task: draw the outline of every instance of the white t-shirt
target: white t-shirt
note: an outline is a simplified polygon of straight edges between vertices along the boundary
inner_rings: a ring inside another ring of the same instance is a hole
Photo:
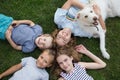
[[[23,68],[19,70],[14,73],[14,75],[8,80],[49,80],[49,75],[45,69],[38,68],[36,65],[36,59],[35,59],[32,57],[28,57],[24,58],[20,61],[23,61],[21,63],[23,67],[21,67]]]

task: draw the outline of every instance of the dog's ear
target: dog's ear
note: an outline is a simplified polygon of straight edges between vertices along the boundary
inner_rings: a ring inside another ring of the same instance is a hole
[[[79,19],[80,17],[80,13],[78,13],[76,18]]]
[[[80,17],[80,12],[78,12],[75,17],[74,21],[77,21]]]
[[[80,17],[80,12],[78,12],[75,17],[75,21],[77,21]]]

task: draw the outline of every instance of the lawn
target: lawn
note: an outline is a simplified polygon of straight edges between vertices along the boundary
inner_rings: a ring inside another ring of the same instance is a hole
[[[31,20],[37,24],[41,25],[43,27],[44,33],[51,33],[56,27],[56,26],[53,20],[55,11],[58,8],[56,7],[61,7],[62,5],[66,0],[0,0],[0,13],[2,13],[6,15],[11,16],[16,20],[20,20],[27,19]],[[120,78],[120,62],[119,64],[120,58],[119,59],[120,53],[120,18],[116,17],[114,18],[108,18],[106,21],[107,30],[106,35],[106,48],[111,57],[110,60],[107,60],[102,57],[99,47],[99,39],[95,39],[93,38],[89,39],[87,38],[83,38],[77,37],[77,42],[78,44],[82,43],[83,44],[92,52],[106,62],[107,64],[106,68],[99,70],[88,70],[88,73],[96,80],[119,80]],[[6,39],[4,42],[3,40],[0,40],[0,74],[11,66],[15,64],[19,63],[21,58],[29,56],[34,56],[32,57],[37,58],[41,52],[38,48],[33,52],[31,53],[25,54],[19,51],[14,50],[9,44]],[[85,61],[89,61],[89,59],[85,56],[83,56],[82,60]],[[9,79],[11,75],[1,79],[4,80],[8,80],[8,77]],[[53,76],[52,74],[50,80],[54,80]],[[48,70],[49,72],[49,69]]]

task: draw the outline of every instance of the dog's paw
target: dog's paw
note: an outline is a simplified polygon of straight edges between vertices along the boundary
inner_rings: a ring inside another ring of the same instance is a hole
[[[110,59],[110,55],[106,52],[107,53],[102,54],[104,58],[109,59]]]

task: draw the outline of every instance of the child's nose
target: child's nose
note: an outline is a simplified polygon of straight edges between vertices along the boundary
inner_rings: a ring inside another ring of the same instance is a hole
[[[44,38],[43,40],[41,37],[40,42],[44,42]]]
[[[66,66],[66,63],[64,61],[63,66]]]
[[[44,62],[42,58],[40,61],[41,64]]]
[[[62,36],[65,37],[66,35],[65,31],[64,33],[63,31]]]

